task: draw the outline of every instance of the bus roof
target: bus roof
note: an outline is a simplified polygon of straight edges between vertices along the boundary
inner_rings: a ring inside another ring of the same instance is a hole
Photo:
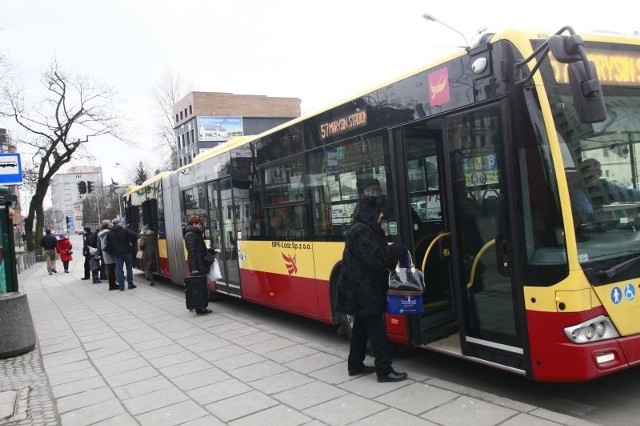
[[[144,186],[138,185],[132,185],[128,187],[127,187],[125,191],[122,195],[122,197],[125,197],[135,192]]]

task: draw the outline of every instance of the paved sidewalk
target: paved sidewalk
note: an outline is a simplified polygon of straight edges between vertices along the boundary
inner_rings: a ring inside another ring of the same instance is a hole
[[[173,425],[182,424],[205,425],[454,425],[586,425],[582,420],[408,371],[410,379],[399,383],[377,383],[375,374],[352,378],[346,372],[346,350],[336,352],[301,338],[247,320],[242,314],[215,313],[201,316],[188,312],[180,295],[162,292],[141,282],[142,274],[137,272],[138,289],[108,292],[106,283],[94,284],[82,280],[82,261],[72,261],[71,273],[48,276],[44,263],[39,263],[19,274],[20,290],[27,293],[38,338],[37,348],[25,355],[0,361],[0,425],[89,425]],[[394,364],[403,371],[401,359]]]

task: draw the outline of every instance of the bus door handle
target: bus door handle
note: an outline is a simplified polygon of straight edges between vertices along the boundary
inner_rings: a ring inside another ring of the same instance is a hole
[[[421,264],[421,271],[425,271],[426,264],[428,257],[430,253],[436,245],[440,243],[440,253],[441,257],[448,257],[450,254],[450,248],[448,244],[444,243],[445,239],[451,235],[451,232],[443,231],[438,234],[431,242],[428,247],[425,253],[423,260]]]
[[[508,240],[504,234],[500,233],[496,237],[496,264],[498,272],[503,276],[511,276],[511,266],[509,254],[510,250]]]

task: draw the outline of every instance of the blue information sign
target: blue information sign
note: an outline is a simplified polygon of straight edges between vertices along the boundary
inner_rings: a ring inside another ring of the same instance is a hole
[[[0,185],[18,185],[23,183],[23,178],[20,154],[14,153],[0,153]]]

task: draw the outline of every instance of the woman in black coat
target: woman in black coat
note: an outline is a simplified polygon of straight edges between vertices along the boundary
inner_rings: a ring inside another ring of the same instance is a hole
[[[204,232],[202,218],[198,215],[192,215],[189,219],[188,224],[184,230],[184,238],[187,251],[187,260],[191,276],[200,275],[207,275],[210,269],[210,265],[205,258],[208,251],[204,239]],[[196,313],[201,314],[212,313],[210,309],[203,308],[196,310]]]
[[[187,251],[187,259],[191,276],[192,275],[207,275],[209,271],[210,266],[205,257],[208,253],[204,239],[204,232],[202,220],[199,215],[192,215],[189,219],[188,225],[185,227],[184,234],[184,238]]]
[[[384,315],[386,308],[386,292],[388,288],[388,270],[394,268],[399,260],[406,255],[406,248],[399,244],[389,244],[381,225],[384,211],[386,210],[386,198],[382,196],[374,196],[364,195],[358,204],[354,213],[353,222],[346,236],[346,243],[343,255],[342,270],[338,291],[337,310],[354,316],[354,321],[348,363],[349,376],[376,372],[379,382],[400,381],[407,378],[406,373],[395,372],[392,367],[392,349],[387,340]],[[363,362],[366,355],[367,338],[375,355],[375,367],[365,366]]]

